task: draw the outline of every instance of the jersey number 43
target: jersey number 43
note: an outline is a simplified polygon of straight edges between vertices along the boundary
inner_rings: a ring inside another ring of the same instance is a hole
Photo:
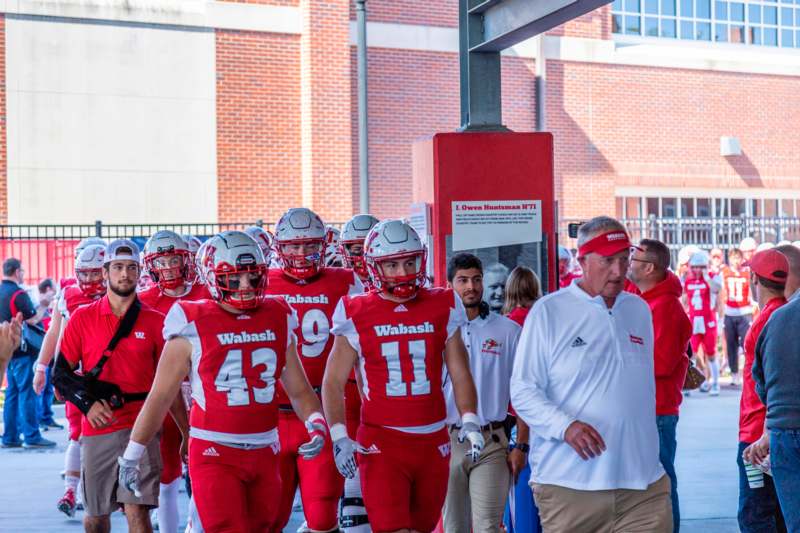
[[[258,375],[258,381],[264,382],[265,386],[248,385],[247,379],[243,373],[243,366],[244,352],[240,349],[229,350],[216,376],[214,383],[217,391],[227,394],[227,406],[245,406],[250,404],[251,400],[250,389],[252,389],[252,399],[257,403],[265,405],[273,401],[275,390],[275,375],[277,368],[277,355],[275,351],[269,348],[259,348],[248,354],[250,366],[254,370],[258,367],[264,368]]]

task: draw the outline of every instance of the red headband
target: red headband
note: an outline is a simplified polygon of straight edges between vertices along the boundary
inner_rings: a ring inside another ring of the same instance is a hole
[[[623,231],[616,230],[610,232],[604,233],[590,240],[578,249],[578,256],[583,257],[590,253],[595,253],[607,257],[612,256],[626,249],[630,249],[632,245],[627,234]]]

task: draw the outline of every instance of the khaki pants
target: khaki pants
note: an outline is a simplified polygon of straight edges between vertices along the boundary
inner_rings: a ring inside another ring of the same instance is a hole
[[[632,490],[624,489],[593,491],[575,490],[554,485],[533,484],[534,497],[539,513],[544,533],[669,533],[673,532],[670,495],[671,489],[669,477],[665,475],[645,490]]]
[[[443,525],[445,533],[463,533],[472,531],[474,533],[499,533],[510,483],[510,471],[507,463],[508,443],[504,430],[501,428],[482,432],[486,444],[478,462],[474,463],[465,455],[470,447],[469,442],[458,443],[458,430],[450,430],[451,446],[450,471],[447,495],[443,511]]]

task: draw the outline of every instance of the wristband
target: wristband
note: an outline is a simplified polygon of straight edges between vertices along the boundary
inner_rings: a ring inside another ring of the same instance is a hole
[[[514,449],[517,449],[523,453],[528,454],[530,451],[530,445],[527,443],[518,443],[513,446]]]
[[[319,421],[327,425],[324,416],[319,412],[312,412],[306,419],[307,422],[312,423]]]
[[[123,455],[123,459],[128,460],[134,461],[138,462],[143,455],[146,449],[145,445],[143,445],[134,441],[130,440],[125,450]]]
[[[338,423],[331,426],[330,431],[331,439],[334,443],[339,440],[348,438],[347,430],[344,424]]]
[[[48,368],[47,365],[42,364],[37,362],[36,367],[36,372],[46,372],[47,368]]]
[[[468,423],[474,423],[479,429],[481,426],[480,421],[478,417],[475,413],[467,412],[462,415],[461,419],[461,423],[462,427]]]
[[[323,436],[327,433],[327,425],[326,421],[324,417],[320,412],[314,412],[308,416],[306,420],[306,424],[312,429],[309,429],[309,433],[318,433],[322,432]],[[316,428],[310,425],[313,424],[320,424],[324,427],[320,428]]]

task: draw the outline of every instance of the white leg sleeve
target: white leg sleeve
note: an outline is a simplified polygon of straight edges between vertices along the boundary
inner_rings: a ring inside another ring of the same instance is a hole
[[[720,372],[719,363],[716,357],[715,359],[709,362],[711,371],[712,379],[712,384],[718,384],[719,380]]]
[[[179,486],[182,482],[181,477],[168,484],[160,484],[160,488],[158,512],[158,517],[159,531],[162,533],[178,533],[178,523],[179,519],[178,512],[178,498]]]
[[[76,441],[70,440],[65,451],[64,461],[65,477],[65,489],[71,489],[76,492],[79,481],[79,476],[74,476],[67,473],[72,472],[81,472],[81,454],[80,443]]]
[[[353,479],[345,479],[344,490],[344,494],[341,501],[340,516],[340,526],[342,531],[346,533],[370,533],[371,531],[363,501],[361,489],[360,478],[357,470],[356,475]]]

